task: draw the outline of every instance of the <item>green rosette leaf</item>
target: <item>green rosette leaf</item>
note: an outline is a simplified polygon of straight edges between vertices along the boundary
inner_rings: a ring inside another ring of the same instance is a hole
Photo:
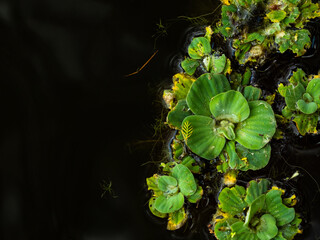
[[[225,146],[223,153],[228,163],[230,168],[233,169],[239,169],[245,166],[245,164],[239,157],[236,151],[235,142],[236,141],[228,141],[226,145]]]
[[[224,54],[221,56],[216,56],[214,57],[213,66],[213,72],[218,74],[223,72],[223,71],[225,68],[227,59],[225,55]]]
[[[171,128],[180,129],[181,129],[181,125],[184,118],[192,114],[187,105],[186,100],[182,99],[183,100],[179,100],[175,107],[168,113],[167,118],[167,122]]]
[[[238,124],[235,130],[236,136],[235,140],[245,147],[249,149],[257,150],[263,147],[270,141],[276,130],[276,122],[275,118],[274,113],[270,105],[266,102],[259,100],[255,101],[251,101],[248,103],[250,108],[250,114],[248,118],[242,122]]]
[[[271,148],[270,144],[265,145],[264,147],[258,150],[251,150],[246,148],[240,144],[236,144],[236,150],[241,159],[247,163],[238,169],[242,171],[253,170],[258,170],[264,168],[268,163],[270,159],[271,155]]]
[[[200,173],[201,170],[199,165],[197,163],[195,159],[190,156],[187,156],[183,158],[181,164],[182,164],[187,167],[188,167],[191,172],[194,173]]]
[[[194,74],[196,70],[200,65],[199,61],[195,59],[186,58],[186,59],[181,62],[181,66],[187,74],[192,75]]]
[[[149,204],[149,208],[152,214],[158,217],[162,218],[166,218],[167,216],[167,214],[166,213],[162,213],[155,209],[154,204],[154,203],[156,199],[156,197],[152,197],[151,199],[150,197]]]
[[[230,85],[227,79],[224,75],[218,74],[207,73],[202,75],[193,83],[187,96],[187,103],[189,107],[194,114],[206,116],[211,116],[209,105],[211,98],[220,93],[230,90]]]
[[[270,190],[266,195],[266,206],[267,212],[271,214],[276,220],[277,222],[277,226],[281,227],[291,222],[292,222],[295,217],[295,212],[294,208],[289,208],[282,203],[282,197],[281,199],[282,192],[279,190],[277,190],[273,189],[275,190]]]
[[[318,105],[314,102],[307,102],[302,99],[301,99],[297,101],[297,106],[296,104],[298,111],[299,109],[302,113],[307,114],[311,114],[317,111]]]
[[[201,186],[197,186],[197,189],[195,193],[187,198],[189,202],[194,203],[196,203],[202,198],[203,194],[203,190]]]
[[[286,12],[282,10],[275,10],[277,11],[272,11],[270,12],[266,15],[268,19],[269,19],[273,22],[276,23],[282,21],[284,18],[285,20],[286,14]]]
[[[157,197],[161,195],[162,195],[162,191],[160,190],[158,185],[159,175],[155,174],[151,177],[146,179],[147,187],[148,185],[148,190],[152,190],[155,196]]]
[[[291,85],[283,87],[286,89],[283,91],[284,95],[286,104],[288,108],[292,111],[296,110],[296,103],[300,98],[301,100],[304,93],[305,93],[305,89],[302,83],[300,82],[295,86]]]
[[[248,103],[244,96],[239,92],[233,90],[229,90],[231,91],[224,92],[217,95],[212,98],[210,102],[210,110],[215,119],[220,120],[228,120],[232,122],[233,123],[238,123],[247,119],[250,113],[250,111]]]
[[[302,220],[299,216],[300,215],[296,214],[294,220],[290,223],[285,225],[279,229],[279,232],[281,232],[282,236],[286,238],[284,239],[291,240],[292,240],[296,234],[300,232],[299,227],[300,224]]]
[[[239,221],[238,219],[234,218],[227,218],[227,219],[217,222],[214,227],[214,233],[217,239],[222,240],[231,240],[231,225]]]
[[[178,184],[180,191],[183,195],[187,197],[192,195],[195,193],[197,189],[197,185],[195,181],[194,177],[190,170],[185,166],[182,164],[177,164],[172,170],[172,176],[178,180]]]
[[[257,198],[266,193],[270,184],[270,182],[269,181],[265,179],[260,179],[262,180],[258,181],[253,180],[249,182],[249,185],[247,189],[247,194],[245,200],[250,206]]]
[[[298,56],[302,56],[306,51],[306,48],[309,48],[311,44],[311,40],[309,36],[310,35],[311,35],[309,31],[306,29],[295,30],[295,34],[291,34],[293,35],[293,40],[292,38],[290,44],[291,42],[290,50]]]
[[[230,188],[227,187],[222,190],[218,197],[220,204],[219,203],[219,208],[224,212],[229,213],[235,215],[241,213],[247,207],[247,203],[244,200],[246,193],[245,189],[241,186],[235,185],[234,187]]]
[[[249,227],[250,222],[255,215],[256,214],[264,209],[265,209],[265,194],[262,194],[253,201],[249,206],[249,208],[246,217],[245,221],[244,226]]]
[[[275,218],[272,215],[268,214],[264,214],[260,219],[260,223],[257,227],[257,236],[258,236],[260,240],[269,240],[274,238],[278,233],[278,229],[277,227]]]
[[[284,238],[281,232],[279,230],[277,236],[272,240],[289,240],[285,238]]]
[[[189,148],[196,154],[208,160],[211,160],[217,157],[221,152],[226,142],[226,139],[218,134],[216,128],[215,120],[210,117],[203,116],[197,115],[193,115],[185,118],[182,124],[183,135],[186,143]]]
[[[260,88],[258,88],[251,86],[247,86],[244,88],[243,95],[247,100],[248,101],[250,101],[259,100],[261,96],[262,92]]]
[[[168,176],[161,176],[158,181],[158,185],[160,190],[165,194],[175,194],[178,190],[178,186],[177,188],[178,183],[176,179],[174,177]]]
[[[209,55],[211,52],[211,47],[210,43],[208,39],[204,37],[196,37],[198,38],[194,38],[188,48],[188,52],[189,56],[193,59],[200,59],[207,55]]]
[[[234,237],[229,239],[236,240],[259,240],[259,239],[255,232],[254,232],[250,229],[247,227],[245,227],[243,222],[239,221],[231,225],[231,227],[232,233]]]
[[[173,85],[172,89],[174,94],[175,99],[178,100],[185,99],[193,82],[195,81],[195,78],[191,76],[181,73],[177,73],[179,74],[175,74],[172,79],[173,79]]]
[[[313,98],[313,101],[318,104],[320,104],[320,78],[314,78],[316,79],[312,79],[308,84],[307,89],[306,87],[306,92],[310,94]]]
[[[293,120],[296,124],[298,130],[300,134],[304,136],[307,133],[317,133],[317,129],[316,129],[318,121],[318,117],[317,114],[313,114],[309,115],[301,113],[302,114],[296,114]]]
[[[179,210],[172,213],[169,213],[169,215],[167,227],[168,230],[176,230],[180,228],[184,225],[188,218],[188,216],[184,208],[179,209]]]
[[[163,213],[171,213],[178,210],[182,208],[184,203],[184,197],[182,193],[180,192],[174,195],[162,195],[157,198],[156,199],[154,203],[154,207],[158,212]]]

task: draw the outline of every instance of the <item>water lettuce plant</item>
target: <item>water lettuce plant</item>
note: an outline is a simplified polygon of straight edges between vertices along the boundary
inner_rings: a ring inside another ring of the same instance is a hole
[[[199,66],[204,72],[216,73],[220,73],[224,74],[231,73],[231,62],[224,54],[220,54],[212,50],[211,45],[211,39],[213,32],[209,25],[206,29],[206,33],[204,37],[198,37],[194,38],[188,48],[188,53],[189,57],[187,57],[180,63],[186,74],[193,75],[196,71]]]
[[[185,199],[191,203],[196,203],[201,199],[203,192],[202,187],[198,185],[192,173],[186,165],[182,164],[172,163],[167,165],[165,170],[168,174],[162,175],[155,174],[146,180],[148,186],[148,190],[152,190],[152,196],[149,201],[149,208],[152,214],[158,217],[163,218],[169,217],[167,228],[170,230],[175,230],[181,227],[186,221],[188,217],[188,213],[185,208]]]
[[[218,209],[212,220],[211,229],[215,236],[219,240],[228,240],[232,239],[237,240],[292,240],[296,234],[302,232],[299,227],[302,220],[293,207],[296,202],[295,195],[284,199],[285,191],[275,186],[270,187],[270,181],[263,179],[250,181],[246,190],[243,186],[236,185],[232,188],[227,187],[222,190],[218,197],[219,201]]]
[[[305,73],[302,69],[299,69],[293,73],[289,80],[289,84],[285,86],[281,83],[278,88],[280,95],[284,97],[286,105],[282,111],[282,115],[286,118],[294,121],[300,134],[304,135],[308,133],[317,133],[317,124],[319,119],[320,113],[320,77],[316,76],[308,78]]]
[[[235,56],[241,65],[249,61],[252,62],[263,62],[267,54],[278,51],[282,53],[288,50],[292,51],[297,56],[302,56],[311,45],[310,34],[309,30],[304,28],[305,24],[311,19],[316,18],[320,16],[319,3],[314,3],[310,0],[281,0],[277,1],[269,0],[222,0],[221,19],[218,23],[215,31],[220,33],[227,38],[232,38],[232,46],[236,49]]]
[[[244,91],[244,95],[240,92],[231,90],[230,85],[225,75],[208,73],[200,76],[191,86],[186,98],[186,103],[190,111],[188,116],[184,118],[181,125],[181,129],[186,145],[196,154],[208,160],[211,160],[219,156],[222,151],[225,147],[231,149],[236,143],[240,144],[243,148],[251,150],[259,150],[265,147],[271,139],[276,130],[276,123],[273,111],[270,105],[266,102],[261,100],[256,100],[255,88],[248,88]]]

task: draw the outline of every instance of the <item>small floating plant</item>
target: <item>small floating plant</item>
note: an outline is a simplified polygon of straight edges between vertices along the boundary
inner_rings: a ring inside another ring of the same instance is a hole
[[[227,187],[222,190],[219,195],[219,205],[217,210],[209,227],[211,231],[218,240],[236,239],[255,240],[286,240],[293,239],[296,234],[302,232],[299,228],[301,219],[293,207],[296,202],[295,195],[284,198],[285,191],[275,186],[270,187],[270,182],[264,179],[250,181],[246,190],[243,186],[236,185],[232,188]]]
[[[310,134],[314,134],[318,133],[317,126],[320,114],[320,76],[313,76],[307,77],[305,73],[302,69],[298,69],[289,79],[289,84],[285,86],[281,83],[278,88],[280,95],[285,98],[286,105],[282,111],[282,115],[286,118],[295,122],[298,130],[301,135]]]
[[[171,88],[163,91],[163,99],[168,112],[166,119],[167,126],[172,129],[173,134],[167,149],[167,157],[160,162],[158,172],[146,180],[151,195],[149,202],[150,212],[157,217],[167,219],[167,230],[176,230],[184,226],[194,211],[201,202],[204,195],[218,195],[216,211],[209,226],[209,232],[219,240],[291,240],[302,231],[301,223],[303,218],[294,208],[298,201],[296,195],[278,187],[273,179],[258,178],[243,186],[243,180],[238,184],[244,172],[261,170],[266,167],[272,157],[271,144],[277,132],[276,112],[261,87],[251,84],[252,67],[257,68],[270,54],[291,51],[297,57],[302,56],[311,44],[311,33],[305,27],[308,21],[320,16],[319,5],[308,0],[282,0],[278,1],[268,0],[223,0],[220,20],[215,27],[209,26],[204,27],[203,35],[194,37],[188,47],[186,55],[180,64],[182,71],[173,75]],[[320,75],[307,76],[302,69],[297,69],[285,84],[281,82],[276,92],[272,93],[273,99],[278,91],[285,105],[281,108],[284,122],[294,121],[301,136],[318,133],[317,126],[320,114]],[[226,44],[231,42],[235,51],[233,55],[213,48],[212,39],[222,35]],[[211,185],[218,185],[209,181],[208,174],[220,176],[219,187],[213,191]]]
[[[307,22],[320,16],[319,3],[314,3],[310,0],[281,0],[277,1],[271,0],[222,0],[221,19],[218,23],[215,32],[222,34],[225,37],[230,39],[235,50],[235,56],[241,65],[250,62],[262,63],[268,54],[278,52],[283,53],[287,51],[291,51],[297,56],[302,56],[311,45],[310,32],[305,26]]]

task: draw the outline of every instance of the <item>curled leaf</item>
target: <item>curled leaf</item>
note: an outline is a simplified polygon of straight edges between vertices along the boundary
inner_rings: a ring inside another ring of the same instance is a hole
[[[210,110],[213,116],[218,120],[227,120],[233,123],[238,123],[243,121],[249,117],[250,111],[248,103],[244,96],[239,92],[233,90],[229,90],[231,91],[224,92],[217,95],[212,98],[210,102]]]
[[[211,98],[220,93],[225,91],[230,90],[230,85],[227,79],[224,75],[207,73],[202,75],[193,83],[187,96],[187,103],[192,112],[195,114],[206,116],[211,116],[209,105]]]

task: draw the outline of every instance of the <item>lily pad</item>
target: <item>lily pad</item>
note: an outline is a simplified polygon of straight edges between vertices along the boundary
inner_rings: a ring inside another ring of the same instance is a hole
[[[158,212],[163,213],[171,213],[178,210],[182,208],[184,203],[184,197],[182,193],[180,192],[174,195],[162,195],[157,198],[156,199],[154,203],[154,207]]]
[[[210,117],[203,116],[197,115],[193,115],[185,118],[182,125],[190,126],[187,128],[190,130],[188,135],[184,134],[184,137],[187,145],[191,150],[191,151],[200,156],[208,160],[211,160],[217,157],[221,152],[227,140],[223,137],[218,135],[215,126],[215,120]]]
[[[247,207],[247,203],[244,200],[246,192],[244,188],[241,186],[235,185],[234,187],[230,188],[227,187],[222,190],[218,198],[220,203],[219,206],[223,212],[226,212],[235,215],[241,213]]]
[[[208,39],[204,37],[196,37],[198,38],[194,38],[188,48],[188,53],[191,58],[196,59],[200,59],[207,55],[211,53],[211,47],[210,43]]]
[[[197,189],[197,185],[195,181],[194,177],[190,170],[185,166],[181,164],[177,164],[172,170],[172,176],[178,180],[178,184],[180,191],[183,195],[188,197],[189,196],[193,195],[196,191]]]
[[[277,226],[283,226],[286,224],[290,223],[295,217],[295,212],[294,208],[289,208],[285,206],[282,202],[281,194],[282,196],[282,194],[280,190],[270,190],[266,195],[266,206],[267,212],[271,214],[276,220],[277,222]]]
[[[233,123],[238,123],[247,119],[250,113],[250,111],[248,103],[244,96],[239,92],[233,90],[229,90],[231,91],[224,92],[214,96],[210,102],[210,110],[213,116],[218,120],[228,120]]]
[[[258,236],[260,240],[269,240],[274,238],[278,233],[278,229],[277,227],[275,218],[272,215],[268,214],[264,214],[260,219],[260,223],[257,227],[257,236]]]
[[[220,93],[230,90],[230,85],[227,79],[224,75],[218,74],[207,73],[202,75],[193,83],[187,96],[187,103],[189,107],[194,114],[206,116],[211,116],[209,105],[211,98]]]
[[[252,101],[248,102],[250,109],[250,114],[248,118],[242,122],[238,124],[235,130],[236,136],[236,141],[245,147],[249,149],[257,150],[263,147],[270,141],[276,130],[276,122],[273,110],[269,104],[260,100]]]

